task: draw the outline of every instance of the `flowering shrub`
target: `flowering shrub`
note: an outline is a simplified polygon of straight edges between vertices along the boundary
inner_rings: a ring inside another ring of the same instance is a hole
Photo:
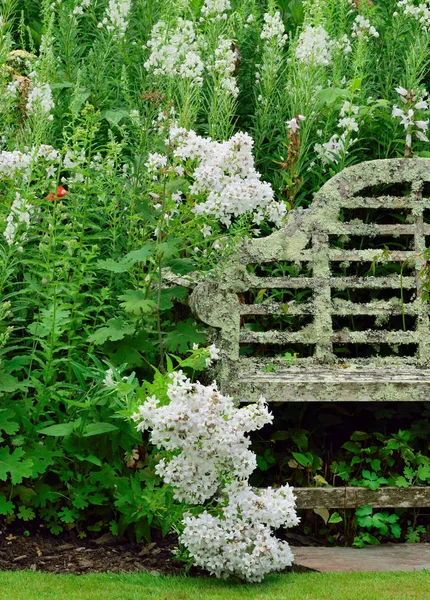
[[[287,220],[289,208],[309,205],[314,194],[327,179],[349,165],[371,159],[428,155],[429,4],[427,0],[360,1],[330,0],[250,2],[246,0],[153,0],[144,3],[125,0],[37,0],[30,2],[2,1],[0,25],[0,256],[0,465],[0,518],[43,524],[53,534],[71,528],[84,537],[107,529],[149,539],[152,525],[165,532],[182,518],[183,507],[157,473],[154,455],[128,418],[137,396],[163,398],[164,391],[146,389],[168,366],[169,354],[181,360],[195,345],[205,345],[207,333],[190,312],[188,294],[198,278],[213,277],[240,238],[268,235]],[[220,509],[234,503],[216,467],[204,474],[197,497],[214,490],[219,509],[211,515],[228,538],[238,514],[231,518]],[[180,468],[193,469],[178,449],[157,469],[177,486]],[[243,462],[238,476],[243,491],[255,460],[242,440]],[[223,566],[213,563],[214,572],[231,572],[233,557],[224,555]],[[261,515],[245,525],[257,537],[256,523],[271,528]],[[240,467],[225,458],[229,477]],[[215,348],[202,359],[202,366],[217,357]],[[265,301],[260,290],[249,301]]]
[[[174,487],[174,497],[189,504],[202,504],[211,499],[211,507],[195,516],[189,513],[184,516],[182,532],[179,539],[196,563],[219,577],[237,576],[248,581],[261,581],[266,573],[291,565],[293,556],[287,543],[279,541],[273,536],[272,529],[296,525],[299,521],[295,512],[293,490],[287,485],[277,489],[253,490],[246,481],[256,467],[256,456],[249,450],[250,440],[243,434],[259,429],[272,420],[263,397],[256,403],[240,408],[235,407],[232,398],[222,395],[214,384],[207,386],[191,382],[181,370],[169,374],[171,381],[167,386],[167,405],[154,396],[148,398],[133,416],[139,431],[151,430],[151,442],[166,452],[157,465],[156,471],[166,483]]]

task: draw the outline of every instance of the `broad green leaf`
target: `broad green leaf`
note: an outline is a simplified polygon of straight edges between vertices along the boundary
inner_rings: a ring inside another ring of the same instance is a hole
[[[92,423],[87,426],[83,435],[84,437],[88,437],[101,434],[113,432],[118,430],[118,427],[112,424],[100,422],[101,423]]]
[[[87,338],[88,342],[98,345],[105,343],[107,340],[116,341],[123,339],[125,336],[132,335],[135,331],[135,326],[130,323],[126,323],[122,318],[114,318],[107,321],[106,326],[102,327],[97,330]]]
[[[24,450],[21,448],[14,449],[11,454],[8,447],[0,448],[0,481],[6,481],[9,472],[11,479],[13,485],[20,484],[24,478],[30,477],[32,474],[32,461],[24,457],[26,456]]]
[[[356,442],[348,441],[342,445],[342,447],[350,452],[354,453],[358,453],[361,452],[361,445]]]
[[[5,409],[0,409],[0,431],[4,431],[7,435],[12,435],[19,430],[19,425],[16,421],[11,421],[15,416],[15,412],[9,408]]]
[[[155,242],[149,242],[139,249],[132,251],[127,254],[120,260],[109,259],[98,261],[97,266],[102,269],[117,273],[123,273],[129,270],[137,263],[144,262],[153,254],[155,247]]]
[[[8,501],[4,495],[0,494],[0,515],[13,515],[14,513],[14,504],[10,501]]]
[[[0,392],[11,393],[20,389],[21,385],[17,378],[9,374],[2,372],[0,375]]]
[[[38,430],[38,433],[44,435],[58,437],[70,435],[73,431],[75,426],[75,422],[68,422],[66,423],[58,424],[49,426]]]
[[[34,519],[36,515],[35,514],[34,510],[30,507],[28,507],[21,505],[19,508],[17,516],[24,521],[29,521]]]
[[[430,465],[426,464],[422,464],[418,467],[417,471],[417,475],[420,480],[423,481],[430,479]]]
[[[312,511],[316,514],[320,516],[323,520],[326,525],[329,519],[329,512],[327,508],[320,507],[322,508],[316,508]]]
[[[100,116],[108,121],[112,125],[118,126],[121,121],[129,116],[129,112],[126,109],[120,108],[113,110],[106,110],[102,112]]]
[[[292,454],[294,458],[301,466],[306,467],[310,466],[312,462],[312,460],[302,453],[292,452]]]
[[[196,343],[202,346],[206,343],[207,335],[200,330],[201,325],[197,325],[193,319],[186,319],[188,320],[178,322],[174,330],[171,331],[166,334],[166,347],[169,352],[176,352],[178,351],[183,354],[190,350],[193,344]]]
[[[146,298],[145,293],[141,290],[128,290],[117,298],[122,301],[119,305],[127,312],[138,315],[142,313],[151,313],[157,308],[157,304],[152,300]]]
[[[328,521],[328,523],[332,523],[335,524],[343,521],[342,517],[336,512],[334,512],[330,517]]]

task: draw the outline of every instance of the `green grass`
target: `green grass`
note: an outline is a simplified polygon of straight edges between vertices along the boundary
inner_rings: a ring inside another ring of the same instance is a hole
[[[430,572],[422,572],[410,573],[334,573],[326,574],[312,573],[268,576],[262,584],[246,585],[210,579],[195,579],[179,577],[158,577],[146,574],[95,574],[78,576],[74,575],[57,575],[27,572],[0,572],[0,600],[184,600],[234,600],[238,599],[259,600],[416,600],[429,598],[430,580]]]

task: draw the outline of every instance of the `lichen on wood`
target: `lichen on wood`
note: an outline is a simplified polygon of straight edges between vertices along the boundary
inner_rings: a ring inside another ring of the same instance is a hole
[[[424,400],[430,398],[430,336],[428,303],[422,300],[421,284],[418,275],[423,265],[423,255],[430,232],[430,226],[423,221],[424,210],[430,209],[430,198],[425,197],[424,186],[430,182],[430,159],[415,158],[372,161],[348,168],[328,181],[316,195],[310,208],[291,211],[283,228],[266,238],[246,240],[220,269],[217,280],[198,284],[192,295],[191,303],[196,315],[203,321],[218,330],[222,356],[218,374],[223,391],[236,394],[240,399],[253,400],[261,393],[272,401],[306,400],[325,401],[350,399],[365,400]],[[240,327],[245,315],[279,315],[286,310],[282,302],[253,305],[243,304],[243,294],[253,289],[308,290],[312,297],[304,303],[290,301],[287,308],[289,315],[311,315],[312,321],[297,331],[253,331]],[[355,331],[347,328],[335,332],[333,325],[333,315],[375,315],[381,328],[391,315],[416,316],[416,327],[412,330],[393,331],[385,329]],[[251,343],[264,346],[298,344],[314,346],[312,355],[294,359],[294,367],[301,369],[304,379],[299,382],[285,375],[294,371],[281,356],[248,358],[240,356],[240,346]],[[365,236],[382,246],[386,235],[399,240],[405,235],[413,237],[413,247],[391,250],[383,248],[356,248],[346,249],[330,247],[330,236],[348,240],[353,236]],[[341,219],[341,209],[400,209],[410,211],[404,223],[367,223],[356,217],[347,222]],[[332,273],[332,263],[346,268],[352,264],[370,263],[375,266],[394,262],[402,266],[400,274],[377,276],[340,276]],[[309,267],[313,275],[259,277],[248,270],[248,265],[276,264],[282,261]],[[393,355],[340,359],[333,350],[333,344],[377,345],[385,344],[392,348]],[[359,302],[333,297],[333,291],[366,290],[392,290],[392,296],[367,302]],[[392,195],[377,187],[404,185],[409,186],[409,195]],[[306,383],[306,376],[321,366],[325,368],[324,377],[319,381]],[[418,349],[410,356],[395,355],[401,344],[408,344]],[[339,365],[352,376],[341,382],[337,373]],[[364,369],[361,380],[352,377],[357,368]],[[408,302],[402,301],[405,289],[413,294]],[[388,379],[378,377],[378,370],[391,373]],[[412,377],[398,377],[406,369]],[[363,378],[366,371],[371,377]]]

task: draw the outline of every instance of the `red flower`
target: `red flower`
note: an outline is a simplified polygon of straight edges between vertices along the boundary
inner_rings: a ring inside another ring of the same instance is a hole
[[[45,198],[53,202],[57,200],[58,199],[63,197],[69,193],[63,186],[58,186],[57,189],[57,193],[55,194],[53,193],[49,193]]]

